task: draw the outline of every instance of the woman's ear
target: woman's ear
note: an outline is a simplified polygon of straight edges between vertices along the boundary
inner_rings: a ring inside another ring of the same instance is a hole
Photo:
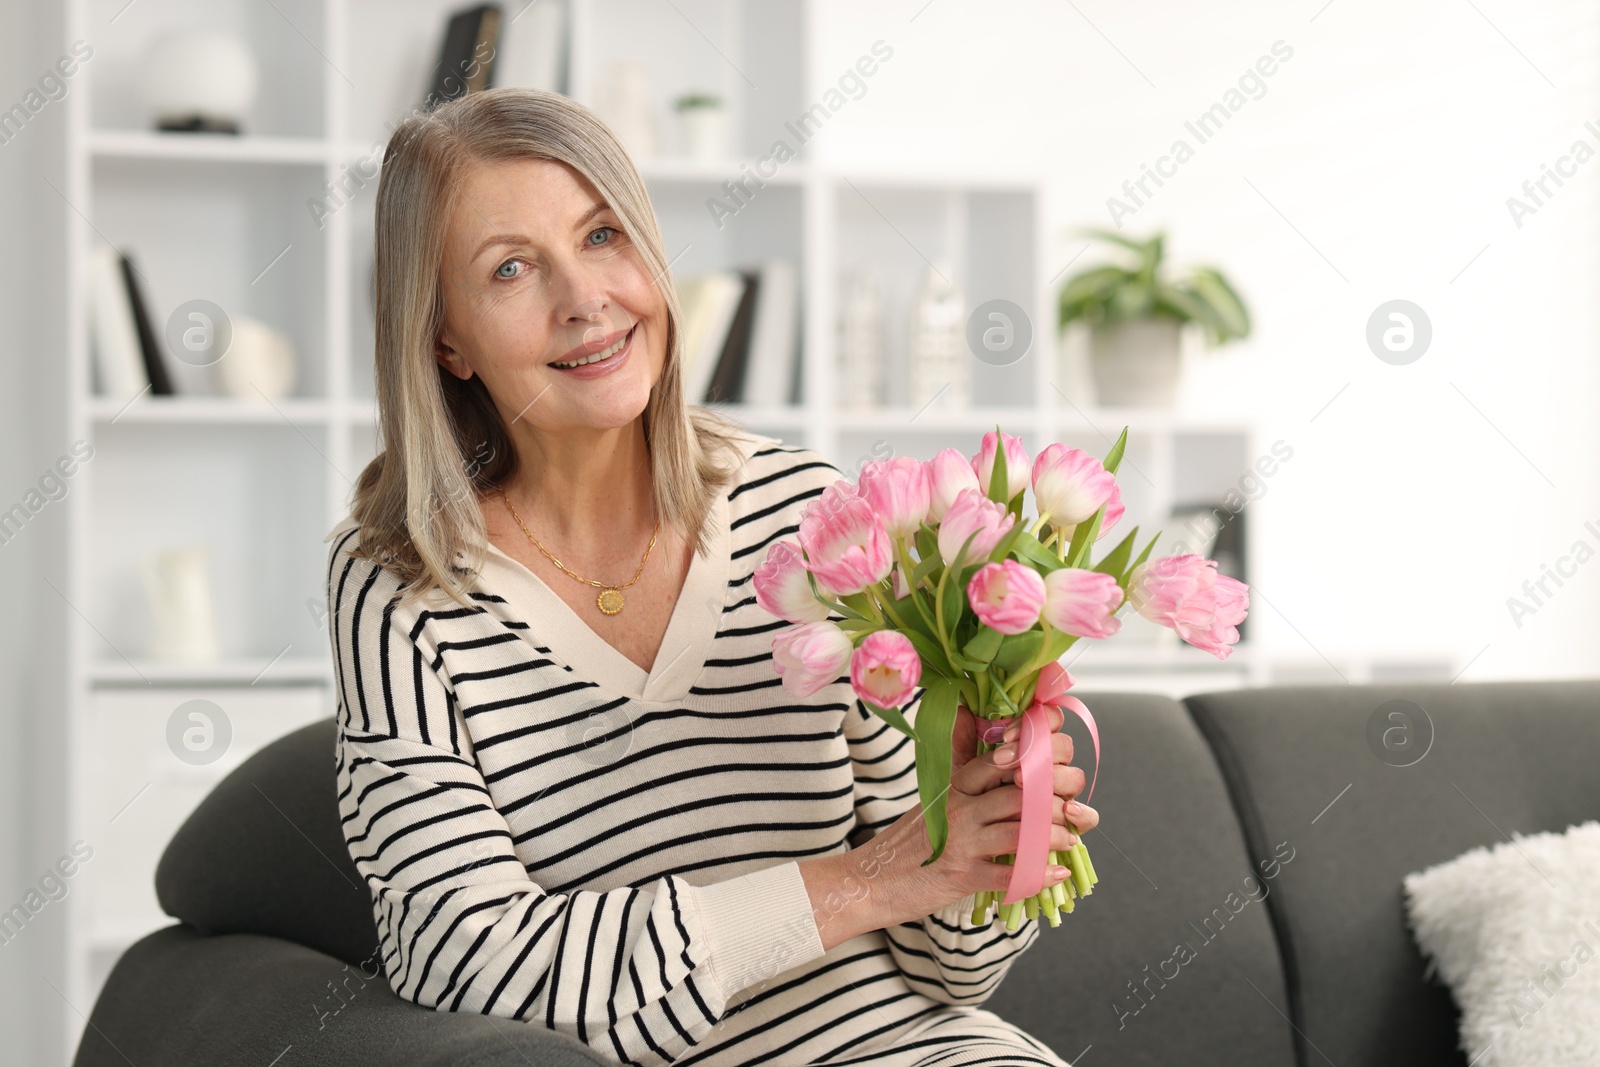
[[[470,379],[474,372],[471,368],[456,350],[439,337],[435,339],[434,354],[437,362],[455,376],[464,381]]]

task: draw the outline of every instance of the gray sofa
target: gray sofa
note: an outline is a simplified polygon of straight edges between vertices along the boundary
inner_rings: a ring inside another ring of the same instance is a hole
[[[1020,958],[987,1006],[1052,1045],[1065,1059],[1107,1067],[1146,1065],[1464,1065],[1449,991],[1429,977],[1403,922],[1402,875],[1512,834],[1554,830],[1600,816],[1600,681],[1421,686],[1278,688],[1200,695],[1180,703],[1154,696],[1084,694],[1101,727],[1105,761],[1094,798],[1103,825],[1087,837],[1100,878],[1096,892]],[[141,939],[120,959],[95,1005],[76,1058],[76,1066],[267,1064],[291,1048],[294,1065],[555,1066],[606,1063],[564,1035],[504,1019],[427,1011],[393,996],[378,969],[369,899],[339,836],[333,781],[333,725],[325,721],[287,735],[248,760],[213,791],[169,844],[157,872],[158,898],[178,923]],[[1072,719],[1080,766],[1092,750]]]

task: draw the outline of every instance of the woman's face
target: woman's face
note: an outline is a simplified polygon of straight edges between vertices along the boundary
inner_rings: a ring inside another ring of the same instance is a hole
[[[513,434],[518,420],[544,430],[622,427],[635,420],[647,406],[649,390],[663,371],[666,348],[666,303],[622,223],[592,185],[565,164],[540,158],[469,166],[447,231],[441,275],[446,310],[435,358],[462,380],[478,373]],[[606,360],[570,370],[556,364],[610,352]]]

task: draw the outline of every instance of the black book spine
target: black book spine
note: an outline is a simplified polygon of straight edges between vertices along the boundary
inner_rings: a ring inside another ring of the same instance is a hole
[[[746,368],[760,283],[759,271],[740,271],[745,285],[704,402],[736,403],[742,401]]]
[[[498,4],[483,4],[456,13],[449,19],[441,48],[439,60],[433,72],[432,85],[424,104],[429,109],[473,91],[480,90],[490,83],[491,70],[501,23],[501,10]]]
[[[138,335],[145,370],[152,387],[153,395],[174,396],[174,389],[161,356],[160,346],[153,329],[147,304],[143,298],[132,263],[127,254],[119,254],[121,270]]]

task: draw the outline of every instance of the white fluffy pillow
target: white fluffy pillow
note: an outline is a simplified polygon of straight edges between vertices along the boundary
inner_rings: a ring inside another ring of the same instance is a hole
[[[1600,1063],[1600,822],[1586,822],[1562,832],[1520,836],[1487,849],[1482,847],[1403,879],[1409,922],[1420,949],[1451,989],[1462,1014],[1460,1046],[1473,1067],[1551,1067]]]

